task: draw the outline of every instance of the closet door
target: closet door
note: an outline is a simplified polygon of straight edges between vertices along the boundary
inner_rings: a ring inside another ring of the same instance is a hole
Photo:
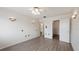
[[[70,43],[69,42],[69,30],[70,24],[68,23],[70,23],[69,19],[62,19],[60,22],[60,40],[66,42]]]

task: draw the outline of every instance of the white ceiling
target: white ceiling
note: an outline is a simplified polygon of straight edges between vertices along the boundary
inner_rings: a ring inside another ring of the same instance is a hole
[[[33,17],[39,17],[37,18],[45,16],[49,17],[53,17],[53,16],[65,14],[73,12],[73,10],[78,9],[79,9],[79,8],[69,7],[40,7],[42,10],[43,8],[43,10],[40,15],[36,16],[32,14],[30,9],[33,7],[5,7],[11,10],[15,11],[24,15],[27,15]]]

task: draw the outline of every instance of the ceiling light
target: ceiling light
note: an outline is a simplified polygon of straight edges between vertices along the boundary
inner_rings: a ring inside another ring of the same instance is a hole
[[[12,17],[9,17],[9,20],[14,21],[16,21],[16,18]]]
[[[75,10],[72,16],[72,19],[76,19],[76,18],[78,14],[77,10]]]

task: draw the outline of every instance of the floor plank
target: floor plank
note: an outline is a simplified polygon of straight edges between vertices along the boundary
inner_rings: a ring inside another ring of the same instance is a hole
[[[46,39],[42,37],[40,37],[35,39],[34,39],[23,42],[10,47],[8,47],[4,49],[0,50],[3,51],[73,51],[72,47],[70,43],[63,42],[56,39],[51,40],[53,39]]]

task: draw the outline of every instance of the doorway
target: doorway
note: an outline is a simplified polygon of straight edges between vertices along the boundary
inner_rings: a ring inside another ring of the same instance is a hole
[[[53,40],[59,40],[59,30],[60,26],[59,28],[60,22],[59,20],[55,20],[55,22],[54,20],[52,26],[53,24]]]
[[[44,38],[44,24],[42,23],[40,23],[40,36],[43,36]]]

